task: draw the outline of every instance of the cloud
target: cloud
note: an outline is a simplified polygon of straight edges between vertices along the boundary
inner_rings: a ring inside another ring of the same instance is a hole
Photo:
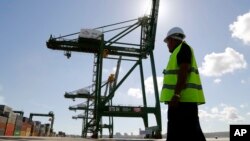
[[[214,52],[205,56],[204,58],[204,62],[202,63],[202,67],[199,68],[199,69],[201,73],[202,74],[206,76],[217,76],[215,77],[221,76],[228,73],[232,73],[237,70],[243,69],[247,67],[247,63],[244,58],[244,55],[238,52],[231,48],[227,47],[223,53],[214,53]]]
[[[240,108],[244,108],[248,107],[248,104],[242,104],[241,103]]]
[[[219,109],[216,107],[215,107],[211,109],[211,113],[218,114],[219,113]]]
[[[245,118],[239,115],[238,110],[238,109],[232,106],[223,105],[219,107],[214,107],[209,111],[203,110],[199,110],[199,117],[207,121],[211,119],[219,119],[220,121],[224,121],[229,123],[234,122],[240,122],[245,120]]]
[[[144,80],[146,94],[154,94],[154,90],[153,77],[151,76],[147,78],[146,78],[145,82]],[[142,90],[139,88],[129,88],[128,93],[129,96],[132,96],[138,98],[142,98]],[[158,92],[159,91],[160,91],[162,87],[163,83],[163,77],[157,77]]]
[[[137,88],[129,88],[128,93],[128,95],[134,97],[138,98],[142,98],[142,93],[141,89]]]
[[[0,104],[4,104],[5,105],[6,104],[5,99],[5,97],[1,96],[0,97]]]
[[[232,37],[235,38],[237,38],[241,40],[246,44],[250,45],[250,12],[246,13],[237,17],[237,20],[233,22],[233,23],[229,25],[229,28],[232,33]]]
[[[235,121],[235,122],[239,121],[243,121],[245,119],[238,114],[238,111],[235,107],[229,106],[226,107],[225,106],[221,112],[221,120],[231,121]]]
[[[241,80],[241,84],[245,84],[247,82],[245,80]]]
[[[115,74],[117,69],[117,67],[113,67],[111,73]],[[123,71],[122,67],[120,67],[119,72],[120,73],[124,72]]]
[[[214,82],[215,84],[219,84],[221,81],[221,79],[215,79]]]
[[[2,95],[3,87],[0,83],[0,104],[6,104],[5,99],[6,98]]]
[[[145,83],[145,85],[146,93],[150,94],[154,94],[154,90],[153,77],[151,76],[147,78],[144,83]],[[157,80],[157,84],[159,92],[160,91],[162,87],[163,83],[163,77],[158,77],[156,78]]]

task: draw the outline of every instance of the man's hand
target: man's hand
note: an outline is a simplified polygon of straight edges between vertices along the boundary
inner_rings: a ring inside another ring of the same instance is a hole
[[[172,98],[170,102],[169,101],[169,106],[172,107],[177,107],[179,105],[180,95],[175,94]]]

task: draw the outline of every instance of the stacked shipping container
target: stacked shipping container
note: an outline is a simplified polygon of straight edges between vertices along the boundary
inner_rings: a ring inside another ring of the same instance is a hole
[[[15,125],[14,136],[21,136],[21,132],[23,121],[23,117],[21,115],[17,115],[16,121]]]
[[[13,136],[14,134],[15,125],[17,114],[16,114],[11,111],[12,112],[7,112],[7,119],[8,117],[7,124],[5,134],[5,136]]]
[[[24,117],[21,115],[14,113],[11,108],[5,105],[0,105],[0,136],[51,136],[50,133],[51,127],[50,129],[50,124],[41,124],[41,122],[39,121],[30,121],[29,118],[25,117]]]
[[[23,117],[23,121],[21,129],[21,134],[19,135],[24,136],[30,136],[31,130],[31,125],[29,121],[29,118],[25,117]]]
[[[15,122],[15,116],[12,112],[12,109],[9,107],[5,105],[0,105],[0,109],[1,123],[1,131],[0,129],[1,134],[0,132],[1,135],[12,136],[14,131],[14,127],[13,127],[15,123],[13,125],[13,122]]]
[[[41,124],[39,132],[39,136],[46,136],[45,133],[46,133],[45,128],[46,128],[45,124]]]
[[[52,136],[51,133],[51,128],[50,124],[45,124],[45,136]]]
[[[0,116],[0,136],[2,136],[6,133],[5,132],[7,121],[7,117]]]
[[[37,121],[33,121],[32,123],[32,127],[31,134],[33,136],[38,136],[39,135],[39,131],[41,123],[42,122]]]

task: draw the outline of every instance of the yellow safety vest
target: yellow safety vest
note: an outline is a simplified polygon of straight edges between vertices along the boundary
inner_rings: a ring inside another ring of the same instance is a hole
[[[200,104],[204,104],[205,102],[205,98],[203,93],[202,86],[197,66],[193,51],[194,50],[190,47],[192,55],[191,60],[191,68],[190,68],[186,82],[186,87],[181,91],[180,96],[180,102],[194,102]],[[161,102],[166,102],[171,101],[172,98],[174,94],[174,90],[176,86],[177,81],[177,77],[179,69],[179,67],[177,61],[177,55],[181,49],[182,43],[174,50],[174,51],[171,55],[167,67],[164,71],[163,87],[162,88],[160,99]]]

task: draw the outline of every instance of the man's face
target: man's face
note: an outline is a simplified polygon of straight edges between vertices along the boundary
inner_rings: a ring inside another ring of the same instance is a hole
[[[167,41],[167,45],[170,53],[172,53],[174,49],[174,43],[173,45],[174,42],[172,38],[168,38]]]

